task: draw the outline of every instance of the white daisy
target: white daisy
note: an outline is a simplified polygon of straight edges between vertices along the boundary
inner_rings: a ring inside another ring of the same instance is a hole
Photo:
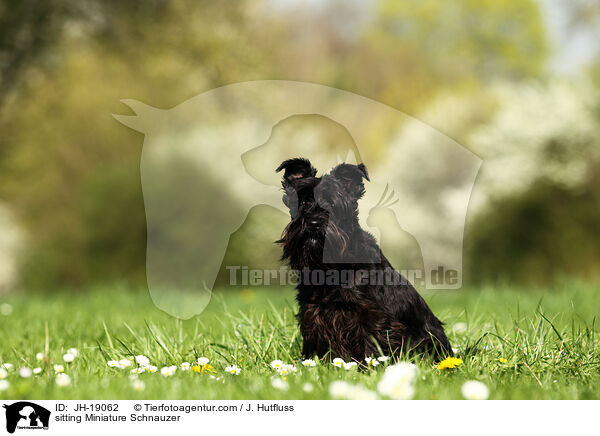
[[[120,359],[118,363],[120,368],[126,368],[130,366],[131,366],[131,361],[128,359]]]
[[[107,366],[114,368],[120,367],[119,366],[119,362],[115,360],[109,360],[111,361],[107,361]]]
[[[236,365],[228,365],[225,369],[225,371],[233,375],[239,375],[240,371],[241,373],[241,368],[240,368]]]
[[[204,357],[199,357],[197,361],[199,365],[203,366],[209,363],[211,361],[208,358]]]
[[[68,354],[72,354],[75,358],[76,357],[80,354],[79,353],[77,348],[69,348],[67,351]]]
[[[159,369],[155,366],[151,365],[147,367],[147,371],[150,373],[156,373],[158,370]]]
[[[70,353],[67,353],[63,355],[63,359],[66,363],[70,363],[74,361],[75,357],[76,356]]]
[[[330,384],[329,389],[329,393],[332,398],[337,399],[342,399],[346,398],[352,387],[348,382],[338,380]]]
[[[149,358],[144,355],[137,355],[136,357],[135,355],[135,360],[138,365],[143,367],[148,366],[150,365],[150,361]]]
[[[67,386],[71,384],[71,380],[70,376],[64,373],[60,373],[56,375],[55,382],[59,387],[63,387]]]
[[[42,368],[38,367],[37,367],[33,369],[33,373],[34,375],[38,375],[42,373]]]
[[[188,362],[183,362],[180,366],[180,367],[182,371],[186,371],[190,370],[191,366],[192,365]]]
[[[140,392],[144,390],[145,388],[145,383],[142,381],[137,379],[132,381],[132,385],[133,389]]]
[[[361,385],[356,385],[350,387],[346,395],[346,399],[351,400],[377,400],[378,398],[376,393],[366,388]]]
[[[353,362],[344,362],[343,364],[343,368],[346,370],[350,370],[356,367],[357,366],[357,362],[351,361]]]
[[[63,373],[64,371],[64,366],[62,365],[56,364],[55,366],[54,364],[54,369],[55,373]]]
[[[44,354],[41,352],[36,353],[36,357],[35,355],[36,360],[40,361],[44,359]]]
[[[412,363],[408,362],[398,362],[397,364],[389,366],[385,370],[385,374],[391,374],[393,373],[400,376],[400,375],[406,380],[413,381],[417,374],[418,369],[416,365]]]
[[[278,367],[277,371],[280,375],[285,376],[291,374],[293,374],[297,372],[297,368],[293,365],[289,364],[284,364],[279,368]]]
[[[161,375],[165,377],[169,377],[175,374],[177,367],[175,366],[168,366],[161,368]]]
[[[344,361],[343,359],[339,358],[334,358],[332,362],[333,365],[339,368],[343,367]]]
[[[0,368],[0,379],[4,379],[8,376],[8,372],[3,368]]]
[[[4,391],[8,389],[10,387],[10,383],[6,380],[0,380],[0,391]]]
[[[414,394],[414,386],[413,386],[417,373],[417,368],[414,364],[407,362],[400,362],[387,368],[384,375],[378,384],[377,388],[380,393],[394,399],[410,399]]]
[[[489,396],[489,391],[488,387],[484,384],[478,381],[472,380],[464,383],[461,389],[462,395],[468,400],[486,400]]]
[[[389,360],[390,358],[391,357],[387,356],[383,355],[385,356],[381,356],[376,359],[380,362],[385,362]]]
[[[274,388],[279,390],[286,391],[289,389],[289,384],[285,381],[280,378],[274,376],[271,380],[271,384]]]
[[[314,367],[316,366],[316,362],[312,359],[307,359],[302,361],[302,365],[306,367]]]
[[[280,360],[275,360],[270,363],[271,368],[276,369],[278,369],[282,367],[283,366],[283,362]]]
[[[131,370],[131,374],[141,374],[145,372],[146,368],[144,367],[137,367],[139,368],[134,368]]]
[[[9,363],[5,363],[1,365],[0,364],[0,368],[2,368],[8,371],[10,371],[14,366],[13,364]]]
[[[411,399],[414,395],[414,386],[410,383],[390,383],[380,382],[378,385],[378,390],[381,394],[389,396],[391,398],[399,400],[406,400]]]
[[[375,367],[379,365],[381,363],[376,359],[371,357],[367,357],[366,356],[365,361],[367,364],[367,365]]]
[[[28,378],[32,376],[32,371],[31,369],[27,367],[20,368],[19,375],[23,378]]]

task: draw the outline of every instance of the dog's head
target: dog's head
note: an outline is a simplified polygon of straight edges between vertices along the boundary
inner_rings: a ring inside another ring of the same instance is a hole
[[[347,248],[350,235],[359,228],[358,217],[358,201],[365,193],[363,179],[369,180],[365,165],[340,164],[321,177],[316,176],[317,171],[307,159],[297,158],[284,161],[275,171],[284,171],[282,185],[284,192],[283,201],[290,211],[291,220],[285,230],[282,238],[279,242],[283,243],[284,249],[283,259],[289,258],[294,267],[307,266],[321,263],[325,240],[342,259]],[[302,256],[296,260],[294,256]]]

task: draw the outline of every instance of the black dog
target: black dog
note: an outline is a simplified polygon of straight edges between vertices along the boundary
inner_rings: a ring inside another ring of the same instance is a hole
[[[358,221],[358,201],[364,194],[363,178],[369,180],[365,165],[340,164],[323,177],[316,177],[316,170],[308,160],[297,158],[284,161],[275,171],[284,170],[282,185],[285,192],[282,200],[290,210],[291,220],[278,243],[283,245],[282,260],[287,260],[292,268],[299,271],[298,294],[299,312],[297,316],[303,338],[303,353],[305,357],[317,356],[322,357],[330,351],[336,356],[360,361],[367,356],[378,354],[379,350],[396,355],[403,352],[433,353],[438,356],[452,355],[452,350],[441,323],[411,284],[394,269],[382,253],[373,236],[361,228]]]

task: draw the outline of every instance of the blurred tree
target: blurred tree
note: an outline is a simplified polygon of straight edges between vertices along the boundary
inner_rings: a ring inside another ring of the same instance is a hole
[[[470,278],[479,281],[500,279],[525,282],[548,282],[560,275],[600,276],[600,155],[600,100],[598,92],[585,80],[574,82],[554,80],[544,84],[498,87],[495,94],[499,106],[491,120],[471,133],[466,142],[485,159],[470,202],[473,220],[468,223],[465,234],[465,261]]]
[[[442,89],[461,87],[476,82],[488,83],[498,78],[519,79],[538,77],[543,73],[548,51],[545,29],[538,4],[532,0],[513,2],[465,0],[442,2],[435,0],[411,0],[407,1],[380,0],[375,18],[365,29],[363,55],[355,61],[362,62],[370,59],[375,68],[357,70],[370,76],[373,86],[377,87],[377,96],[385,102],[401,109],[428,101],[428,97]]]
[[[562,275],[597,279],[600,275],[600,183],[598,171],[593,181],[582,190],[573,190],[540,181],[524,193],[495,201],[486,213],[480,214],[468,228],[465,239],[467,278],[472,281],[499,281],[542,284],[551,282]]]
[[[111,112],[124,112],[118,101],[122,98],[133,97],[157,106],[173,105],[206,89],[243,79],[239,72],[261,70],[265,62],[243,35],[251,31],[244,26],[245,5],[235,5],[225,8],[212,2],[156,1],[127,3],[116,1],[88,2],[84,13],[70,18],[52,45],[46,48],[46,61],[29,63],[27,75],[21,71],[14,98],[7,102],[1,124],[0,147],[5,153],[0,162],[0,195],[10,202],[28,233],[28,249],[23,253],[22,284],[27,287],[52,288],[57,286],[80,287],[89,283],[128,280],[141,285],[145,280],[145,222],[139,174],[141,143],[139,134],[125,128],[112,118]]]
[[[0,109],[9,92],[14,86],[23,69],[30,64],[37,55],[44,52],[48,46],[52,44],[60,33],[60,24],[68,12],[67,3],[59,0],[34,0],[28,1],[8,0],[0,3]]]
[[[438,92],[461,89],[473,92],[498,77],[516,80],[542,75],[548,49],[538,7],[533,0],[518,2],[463,0],[447,3],[430,0],[399,2],[383,0],[371,4],[336,0],[314,7],[296,4],[284,9],[267,0],[224,2],[181,0],[151,0],[127,2],[116,0],[7,0],[0,5],[0,106],[0,196],[9,201],[27,230],[29,246],[23,257],[22,284],[29,287],[84,286],[92,282],[128,279],[137,284],[144,282],[145,224],[139,177],[140,135],[119,125],[109,114],[122,113],[121,98],[134,98],[158,107],[171,107],[199,93],[229,83],[258,79],[286,79],[321,83],[365,95],[410,113],[426,105]],[[381,146],[389,132],[384,120],[373,128],[372,148]],[[239,264],[254,257],[237,246],[231,255]],[[258,225],[262,220],[252,216],[247,226]],[[233,240],[247,241],[249,236],[239,233]],[[267,222],[277,222],[278,217],[267,217]]]

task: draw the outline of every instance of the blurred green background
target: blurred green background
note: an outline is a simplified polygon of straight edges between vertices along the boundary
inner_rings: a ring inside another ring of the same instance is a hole
[[[145,286],[146,227],[139,170],[143,136],[119,124],[110,114],[129,112],[119,101],[131,97],[155,107],[169,108],[208,89],[241,81],[275,79],[305,81],[336,87],[374,99],[426,122],[482,157],[489,170],[478,183],[478,203],[468,218],[465,236],[465,284],[492,282],[547,283],[565,275],[594,279],[600,274],[600,29],[600,4],[594,1],[524,0],[519,2],[461,0],[450,2],[427,0],[390,1],[333,0],[320,2],[250,0],[233,2],[148,0],[127,2],[112,0],[3,0],[0,4],[0,289],[50,290],[66,288],[85,291],[94,285],[120,283],[134,287]],[[232,239],[224,262],[256,266],[278,255],[279,247],[262,240],[259,254],[254,230],[263,224],[284,227],[281,217],[267,209],[259,220],[253,215]],[[385,134],[375,129],[372,137]]]

